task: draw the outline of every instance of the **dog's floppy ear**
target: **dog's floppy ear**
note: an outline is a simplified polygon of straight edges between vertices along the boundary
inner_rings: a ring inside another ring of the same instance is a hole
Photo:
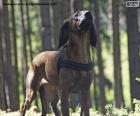
[[[67,20],[62,26],[60,29],[59,41],[59,45],[58,48],[59,48],[64,45],[67,41],[68,39],[69,27],[68,28],[69,22]]]
[[[90,30],[90,44],[95,47],[96,47],[97,39],[97,34],[93,23]]]

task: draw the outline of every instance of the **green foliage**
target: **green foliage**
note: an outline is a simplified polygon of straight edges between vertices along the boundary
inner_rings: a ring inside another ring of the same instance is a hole
[[[107,105],[106,105],[105,109],[106,107],[106,116],[140,116],[140,100],[135,99],[134,98],[133,103],[135,106],[134,111],[129,111],[128,108],[125,107],[117,108],[115,106],[111,104]]]
[[[140,100],[134,99],[133,102],[135,105],[135,110],[134,108],[135,112],[136,113],[140,113]]]
[[[106,116],[128,116],[128,112],[126,108],[121,107],[120,109],[116,108],[114,105],[110,104],[105,107],[107,111],[106,114]]]

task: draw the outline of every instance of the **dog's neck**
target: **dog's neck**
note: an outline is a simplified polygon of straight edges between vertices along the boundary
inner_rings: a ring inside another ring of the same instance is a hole
[[[66,57],[69,59],[79,63],[88,63],[90,60],[90,43],[89,36],[89,32],[85,32],[77,34],[73,33],[70,33],[68,46],[66,50]]]

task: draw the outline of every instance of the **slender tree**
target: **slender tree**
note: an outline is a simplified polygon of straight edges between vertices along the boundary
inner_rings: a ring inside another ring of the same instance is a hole
[[[102,49],[100,35],[100,14],[99,5],[99,1],[97,0],[93,0],[94,4],[95,17],[95,21],[98,38],[97,47],[97,60],[99,72],[99,81],[100,95],[100,102],[102,113],[105,113],[106,97],[105,94],[105,88],[104,83],[105,77],[103,67],[102,53]]]
[[[53,11],[54,23],[54,38],[56,45],[57,46],[58,46],[59,36],[59,34],[60,28],[67,18],[70,16],[71,12],[70,8],[71,8],[70,4],[70,0],[64,0],[66,1],[62,0],[57,0],[57,5],[53,6],[54,12]]]
[[[9,107],[11,110],[12,111],[18,110],[19,106],[18,101],[17,103],[18,95],[18,91],[17,91],[18,89],[16,85],[17,85],[16,76],[15,78],[13,71],[14,73],[14,70],[12,65],[11,50],[11,40],[10,36],[9,21],[9,15],[8,6],[4,6],[3,9],[3,16],[2,14],[3,20],[3,55],[4,71],[4,77],[5,77],[8,89],[7,97],[10,97],[8,98],[9,100]],[[6,0],[3,2],[7,2],[7,0]]]
[[[140,83],[136,81],[136,77],[140,76],[140,65],[139,61],[140,63],[139,50],[139,41],[138,24],[138,15],[137,8],[131,7],[126,7],[126,20],[127,28],[128,44],[128,50],[129,64],[130,80],[130,84],[131,100],[133,104],[133,99],[136,98],[136,99],[140,99],[139,89],[140,87]],[[134,109],[134,106],[133,107]]]
[[[26,10],[27,24],[27,35],[29,47],[30,57],[30,63],[32,61],[33,57],[32,50],[32,46],[31,33],[32,29],[31,31],[31,25],[29,11],[29,7],[30,6],[26,5]],[[25,0],[27,4],[28,4],[28,0]]]
[[[50,13],[50,6],[48,5],[42,5],[40,7],[41,21],[42,27],[41,28],[41,32],[42,44],[43,50],[51,50],[52,49],[52,45],[51,41],[52,37],[51,28]],[[44,0],[40,0],[41,5],[42,3],[45,3],[49,1]]]
[[[60,23],[60,18],[58,17],[60,17],[59,13],[60,7],[61,9],[59,2],[59,0],[57,1],[57,5],[52,6],[53,10],[53,30],[54,34],[53,32],[54,36],[55,47],[56,49],[58,45],[58,41],[59,37],[58,39],[59,35]]]
[[[120,46],[119,27],[119,14],[118,10],[119,6],[119,2],[116,0],[112,0],[112,19],[113,35],[113,53],[114,69],[114,75],[115,85],[115,89],[114,94],[115,92],[115,97],[116,107],[119,107],[119,109],[124,101],[123,98],[122,81],[121,66],[121,61]]]
[[[17,40],[16,35],[17,37],[16,30],[17,32],[16,28],[16,24],[15,20],[16,22],[15,17],[15,8],[12,4],[11,6],[11,15],[12,19],[11,17],[12,21],[12,38],[13,48],[13,52],[14,56],[13,54],[14,58],[14,70],[15,74],[14,74],[16,79],[15,82],[16,85],[14,85],[18,87],[18,61],[17,46]],[[19,104],[19,93],[18,88],[16,88],[17,92],[17,104]],[[11,3],[15,3],[13,2],[15,1],[11,0]]]
[[[24,10],[23,5],[20,5],[21,19],[21,28],[22,42],[22,64],[23,78],[23,92],[25,92],[25,83],[27,72],[27,62],[28,64],[27,55],[27,44],[26,37],[25,22],[25,16],[24,18],[25,14],[24,16]],[[23,0],[20,0],[21,3],[23,3]]]
[[[77,11],[83,10],[84,4],[84,0],[71,0],[71,13],[73,13]]]
[[[2,17],[0,19],[0,100],[1,98],[0,103],[0,109],[5,110],[7,109],[6,100],[5,101],[6,96],[5,94],[5,90],[4,87],[5,89],[5,84],[4,83],[6,82],[4,82],[3,67],[3,58],[2,53],[3,55],[2,48]],[[2,16],[2,12],[3,7],[2,0],[0,0],[0,16]]]
[[[70,5],[70,0],[64,0],[66,1],[61,0],[60,4],[61,3],[60,15],[61,14],[60,20],[63,22],[65,19],[69,18],[70,14],[71,14]],[[63,6],[63,7],[62,8],[62,6]]]

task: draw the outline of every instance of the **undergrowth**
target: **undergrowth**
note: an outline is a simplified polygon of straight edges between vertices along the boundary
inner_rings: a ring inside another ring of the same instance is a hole
[[[117,108],[113,105],[112,104],[106,105],[105,109],[106,107],[106,116],[140,116],[140,100],[134,99],[133,102],[134,106],[134,110],[129,110],[131,109],[122,106],[121,108]]]

